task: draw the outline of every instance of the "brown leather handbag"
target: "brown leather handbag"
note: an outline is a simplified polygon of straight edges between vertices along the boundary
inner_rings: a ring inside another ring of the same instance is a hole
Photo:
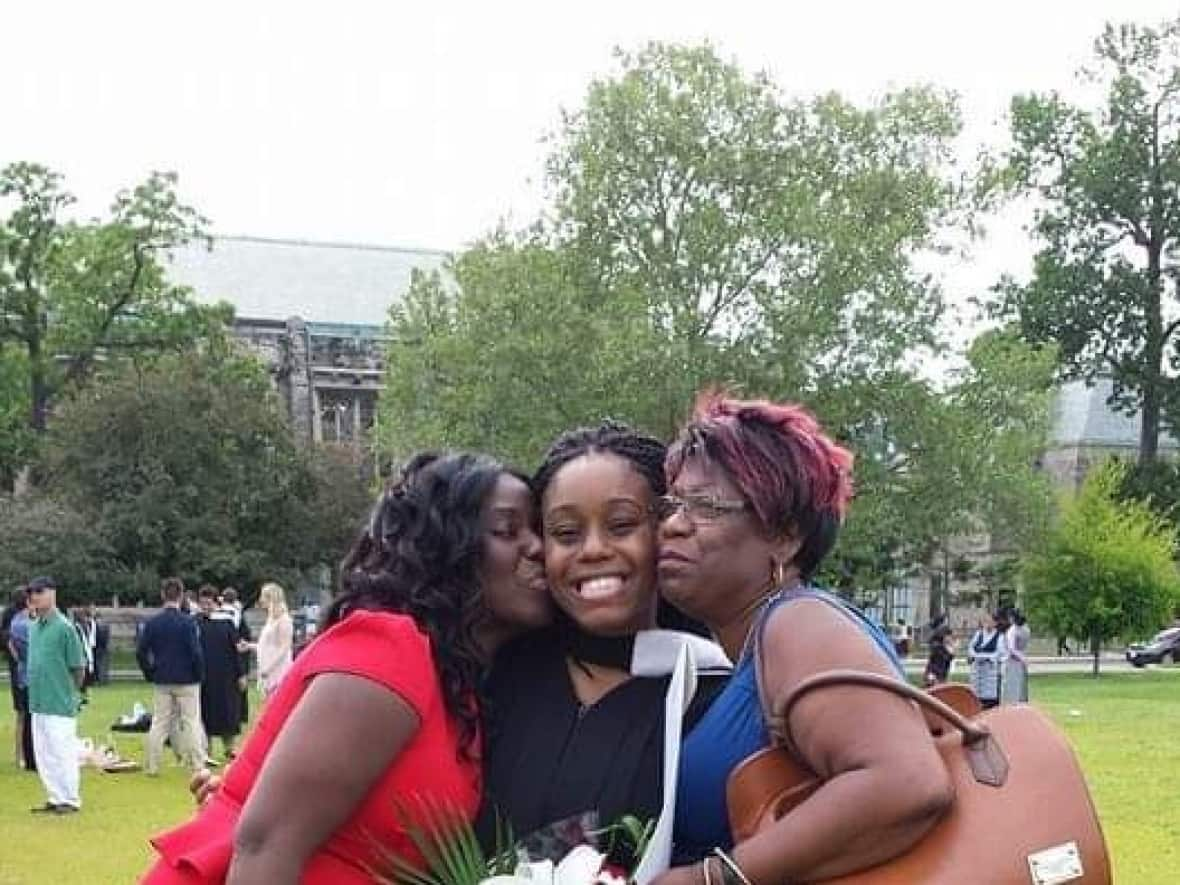
[[[899,695],[919,705],[931,726],[932,738],[953,782],[956,797],[950,810],[922,840],[901,856],[863,871],[823,881],[843,885],[900,885],[904,883],[977,883],[984,885],[1055,885],[1061,883],[1108,885],[1112,880],[1108,851],[1086,783],[1072,750],[1059,730],[1035,706],[1003,706],[981,713],[972,693],[950,687],[940,690],[951,704],[895,679],[866,672],[838,670],[819,674],[802,682],[775,711],[774,722],[787,723],[793,706],[806,694],[835,685],[862,685]],[[728,814],[735,841],[740,842],[778,821],[823,785],[820,779],[796,759],[786,745],[772,746],[746,759],[731,773],[727,785]]]

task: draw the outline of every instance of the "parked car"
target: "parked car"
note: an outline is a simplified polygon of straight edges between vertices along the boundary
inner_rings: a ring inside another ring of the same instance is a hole
[[[1180,626],[1174,626],[1160,631],[1153,639],[1146,643],[1133,643],[1127,647],[1125,654],[1127,661],[1135,667],[1140,668],[1150,663],[1162,663],[1166,657],[1170,657],[1173,663],[1180,663]]]

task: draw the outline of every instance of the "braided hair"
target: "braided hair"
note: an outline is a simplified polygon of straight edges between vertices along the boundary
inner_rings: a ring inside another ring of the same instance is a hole
[[[324,615],[324,628],[339,622],[354,610],[377,610],[409,615],[429,638],[447,710],[459,726],[461,752],[473,757],[478,730],[478,688],[484,669],[472,629],[483,613],[481,579],[484,544],[481,517],[484,503],[506,470],[500,463],[485,455],[424,453],[410,460],[373,509],[367,525],[340,566],[339,593]]]
[[[667,449],[659,440],[641,433],[622,423],[606,420],[595,427],[584,427],[563,433],[551,445],[533,478],[533,486],[538,497],[542,497],[558,471],[573,460],[592,453],[604,453],[616,455],[628,461],[647,481],[655,497],[666,493],[667,484],[663,466]]]
[[[565,432],[553,442],[533,477],[532,484],[536,498],[540,500],[560,469],[578,458],[595,453],[611,454],[625,459],[647,482],[655,499],[667,493],[667,478],[664,466],[667,454],[667,447],[656,438],[642,433],[623,423],[607,419],[594,427],[585,427]],[[677,610],[660,596],[657,609],[657,622],[661,627],[706,635],[705,627]]]

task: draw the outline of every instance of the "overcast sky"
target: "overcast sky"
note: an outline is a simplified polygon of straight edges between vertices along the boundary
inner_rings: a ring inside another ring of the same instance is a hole
[[[184,195],[223,233],[455,249],[505,218],[523,224],[541,204],[542,137],[556,127],[561,107],[577,108],[590,79],[613,71],[612,46],[636,47],[647,40],[710,41],[749,70],[766,69],[787,93],[803,96],[834,89],[861,100],[919,81],[938,84],[960,92],[971,142],[1002,138],[1004,108],[1014,92],[1053,89],[1077,95],[1073,74],[1108,18],[1156,24],[1179,11],[1175,0],[992,0],[986,3],[917,0],[820,2],[669,2],[600,0],[576,5],[557,2],[249,2],[20,2],[6,0],[0,13],[0,165],[20,158],[42,162],[64,173],[85,214],[101,213],[116,190],[137,182],[152,168],[179,171]],[[947,280],[959,290],[986,285],[1003,270],[1024,271],[1029,253],[1017,222],[1001,218],[970,264]]]

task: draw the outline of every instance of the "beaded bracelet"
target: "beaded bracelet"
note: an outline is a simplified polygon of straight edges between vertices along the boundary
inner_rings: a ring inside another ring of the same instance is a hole
[[[702,861],[702,866],[705,884],[706,885],[713,885],[712,878],[710,873],[709,864],[710,857],[705,857]]]
[[[722,867],[722,877],[724,885],[754,885],[729,854],[719,847],[713,847],[712,853],[720,860]]]

